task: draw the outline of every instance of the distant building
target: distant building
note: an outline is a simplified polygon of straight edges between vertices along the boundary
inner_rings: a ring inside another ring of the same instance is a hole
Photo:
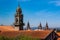
[[[47,21],[46,24],[45,29],[48,30],[49,28]]]
[[[26,29],[29,30],[31,30],[29,22],[28,21]]]
[[[41,21],[38,27],[38,29],[42,29],[42,26]]]

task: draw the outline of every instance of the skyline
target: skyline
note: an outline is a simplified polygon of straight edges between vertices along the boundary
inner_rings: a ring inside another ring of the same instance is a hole
[[[26,25],[29,20],[31,27],[34,26],[34,27],[38,26],[41,21],[43,27],[44,25],[45,27],[46,21],[47,21],[49,25],[49,27],[60,27],[60,13],[59,15],[60,11],[60,1],[58,0],[44,0],[46,1],[42,0],[37,0],[39,1],[35,0],[20,0],[20,6],[22,10],[22,12],[24,16],[24,22]],[[18,0],[0,0],[0,24],[9,25],[13,24],[15,20],[14,21],[15,17],[14,19],[16,12],[16,10],[18,6]]]

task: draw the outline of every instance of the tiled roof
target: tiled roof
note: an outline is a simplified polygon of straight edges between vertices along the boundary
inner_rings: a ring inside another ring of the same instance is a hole
[[[20,35],[24,35],[33,37],[34,38],[39,38],[44,39],[54,30],[21,30],[19,31],[15,30],[13,26],[0,26],[0,32],[1,30],[0,35],[8,37],[15,37]]]
[[[56,39],[59,40],[60,40],[60,38]]]
[[[57,32],[58,37],[57,40],[60,40],[60,32]]]
[[[60,36],[60,32],[57,32],[57,35]]]
[[[46,30],[40,31],[42,30],[38,31],[34,31],[32,30],[30,31],[26,30],[22,30],[20,31],[4,31],[0,33],[0,35],[6,36],[9,37],[15,37],[19,35],[23,35],[30,36],[34,38],[39,38],[44,39],[53,31],[51,30]]]
[[[4,31],[0,33],[0,36],[11,37],[15,37],[19,35],[19,32],[17,31]]]
[[[14,31],[15,30],[13,26],[0,26],[0,31]]]

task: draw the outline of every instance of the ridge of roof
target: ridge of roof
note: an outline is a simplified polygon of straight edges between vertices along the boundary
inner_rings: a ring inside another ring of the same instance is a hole
[[[50,33],[46,35],[44,39],[47,37],[49,37],[47,36],[55,30],[50,30]]]

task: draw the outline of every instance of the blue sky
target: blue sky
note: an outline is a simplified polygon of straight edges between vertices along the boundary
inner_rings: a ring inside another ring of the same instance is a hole
[[[18,6],[18,1],[20,2],[20,6],[23,12],[22,12],[24,15],[24,23],[27,24],[28,20],[30,23],[31,27],[33,27],[34,25],[34,27],[38,26],[41,21],[43,28],[45,26],[46,22],[47,21],[49,25],[49,27],[60,27],[60,0],[4,0],[0,0],[0,24],[8,25],[12,25],[14,22],[14,16],[16,12],[16,10]],[[25,26],[26,26],[27,25],[25,25]]]

